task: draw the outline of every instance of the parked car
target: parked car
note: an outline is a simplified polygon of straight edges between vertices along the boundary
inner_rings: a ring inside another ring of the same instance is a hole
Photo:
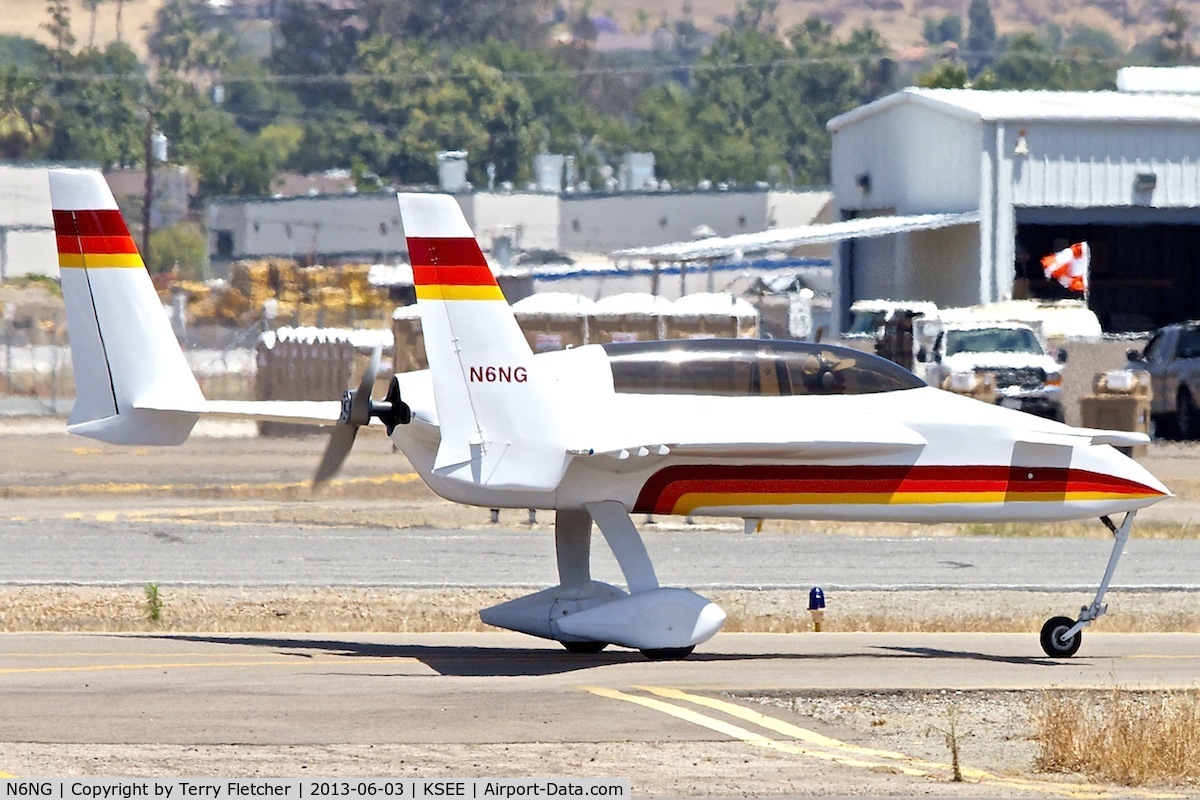
[[[1197,412],[1200,399],[1200,321],[1190,321],[1166,326],[1156,331],[1143,350],[1132,349],[1126,354],[1134,367],[1149,372],[1151,385],[1151,417],[1157,436],[1191,439],[1200,434],[1200,417]]]

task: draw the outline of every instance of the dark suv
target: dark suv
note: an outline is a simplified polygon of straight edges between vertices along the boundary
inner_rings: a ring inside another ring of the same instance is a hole
[[[1200,321],[1191,321],[1166,326],[1157,330],[1143,350],[1129,350],[1127,354],[1134,366],[1149,373],[1152,387],[1151,414],[1157,435],[1190,440],[1200,434],[1200,415],[1197,410],[1200,399]]]

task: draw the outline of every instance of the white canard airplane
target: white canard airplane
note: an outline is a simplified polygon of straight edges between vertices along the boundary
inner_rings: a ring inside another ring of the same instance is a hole
[[[718,606],[688,589],[662,587],[630,514],[714,516],[745,519],[748,530],[762,519],[946,522],[1056,521],[1098,516],[1115,536],[1111,555],[1094,599],[1076,618],[1054,617],[1044,626],[1040,641],[1047,655],[1066,657],[1078,651],[1082,629],[1105,612],[1104,597],[1138,510],[1170,495],[1165,486],[1113,446],[1146,443],[1143,434],[1076,428],[931,388],[907,371],[883,358],[829,345],[767,340],[695,340],[587,346],[534,356],[455,199],[444,195],[400,194],[398,199],[413,269],[430,369],[395,376],[384,401],[370,399],[378,353],[357,391],[345,393],[342,401],[206,401],[187,365],[142,262],[103,177],[92,171],[53,170],[50,184],[78,397],[68,424],[70,432],[118,444],[182,444],[201,415],[273,420],[335,426],[316,480],[335,474],[360,427],[377,417],[426,483],[443,498],[482,507],[554,510],[559,585],[480,612],[484,622],[561,642],[569,651],[596,652],[611,643],[641,650],[651,658],[682,658],[717,632],[726,616]],[[589,557],[593,522],[598,526],[623,572],[626,589],[592,580]]]

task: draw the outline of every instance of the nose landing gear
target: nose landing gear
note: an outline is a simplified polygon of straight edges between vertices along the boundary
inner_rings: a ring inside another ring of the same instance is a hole
[[[1105,613],[1107,608],[1103,601],[1118,563],[1131,532],[1136,510],[1126,513],[1121,525],[1117,527],[1107,515],[1100,519],[1114,535],[1114,543],[1102,581],[1091,604],[1082,608],[1076,620],[1060,616],[1049,619],[1041,629],[1040,640],[1043,651],[1052,658],[1064,658],[1072,656],[1080,649],[1083,628]]]

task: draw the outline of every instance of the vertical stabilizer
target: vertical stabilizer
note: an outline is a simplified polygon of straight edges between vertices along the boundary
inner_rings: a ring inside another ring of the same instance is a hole
[[[204,399],[180,348],[142,260],[102,174],[94,171],[50,170],[49,179],[63,293],[66,308],[77,399],[67,426],[71,432],[105,441],[124,444],[178,444],[188,437]]]
[[[429,365],[432,374],[441,440],[434,467],[435,474],[490,487],[547,491],[555,488],[565,469],[567,457],[555,407],[553,383],[535,366],[535,359],[456,200],[448,195],[400,194],[398,198],[411,261]]]

